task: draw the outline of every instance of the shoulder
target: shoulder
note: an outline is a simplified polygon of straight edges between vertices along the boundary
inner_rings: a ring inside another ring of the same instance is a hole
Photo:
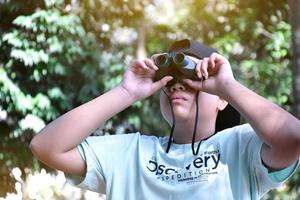
[[[236,146],[240,146],[240,148],[244,148],[250,144],[259,144],[261,143],[259,138],[256,134],[255,131],[250,124],[246,123],[246,124],[239,125],[234,127],[223,130],[217,133],[215,137],[214,137],[216,141],[225,145],[229,144],[229,142],[232,146],[232,147]]]
[[[220,132],[220,133],[223,132],[239,133],[252,132],[254,131],[252,127],[249,123],[244,123],[246,124],[240,124],[242,125],[235,126],[231,128],[225,129],[221,131]]]
[[[123,134],[108,135],[98,136],[90,136],[83,141],[80,146],[84,148],[91,148],[95,150],[103,149],[104,148],[112,149],[121,148],[125,148],[132,145],[137,144],[141,135],[138,131],[137,133]]]
[[[250,124],[246,123],[246,124],[239,125],[231,128],[225,129],[217,133],[217,135],[224,136],[232,137],[241,136],[251,136],[255,135],[255,131],[254,130]]]
[[[142,133],[138,132],[134,133],[122,134],[111,135],[97,136],[91,136],[87,138],[84,142],[85,143],[92,146],[101,144],[108,145],[122,145],[131,144],[129,145],[137,144],[146,145],[164,143],[164,141],[168,138],[164,137],[159,137],[152,135],[146,135]]]
[[[161,137],[153,135],[145,135],[141,134],[140,137],[140,144],[141,142],[144,146],[161,146],[165,145],[168,141],[168,136]]]

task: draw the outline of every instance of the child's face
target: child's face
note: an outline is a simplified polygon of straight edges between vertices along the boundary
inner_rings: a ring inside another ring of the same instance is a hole
[[[196,111],[196,95],[197,91],[191,88],[184,83],[179,82],[169,87],[162,88],[167,92],[168,96],[172,99],[172,105],[176,121],[187,122],[187,120],[192,120],[194,123]],[[198,99],[199,111],[199,121],[207,123],[215,123],[220,104],[224,102],[217,96],[213,95],[200,91]],[[165,119],[170,125],[172,122],[172,115],[171,111],[170,104],[166,95],[161,90],[160,97],[160,106],[162,114]],[[193,57],[189,57],[197,63],[199,60]]]
[[[171,99],[171,101],[176,121],[181,122],[186,122],[191,119],[193,123],[195,119],[196,109],[196,90],[194,90],[183,83],[176,83],[169,87],[165,87],[163,88]],[[199,120],[205,122],[215,121],[218,111],[218,104],[220,100],[218,96],[213,95],[200,91],[198,100],[199,110]],[[171,111],[170,104],[166,95],[161,90],[160,97],[160,106],[162,114],[165,119],[170,125],[172,122],[172,115]]]

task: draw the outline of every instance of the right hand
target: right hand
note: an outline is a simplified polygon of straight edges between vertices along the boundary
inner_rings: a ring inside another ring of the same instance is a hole
[[[206,79],[203,81],[197,81],[185,79],[183,81],[189,85],[193,89],[202,91],[219,96],[219,97],[223,98],[227,94],[225,93],[233,89],[227,87],[230,85],[229,82],[235,81],[231,67],[230,63],[226,58],[221,55],[213,52],[210,56],[197,61],[196,72],[199,79],[203,77]]]
[[[155,82],[153,82],[152,77],[154,76],[155,72],[158,68],[151,59],[145,58],[146,59],[138,60],[134,60],[128,67],[125,72],[122,83],[121,82],[121,87],[125,89],[133,99],[135,101],[140,100],[146,98],[150,96],[167,84],[167,82],[173,79],[173,77],[171,76],[166,76],[159,80]]]

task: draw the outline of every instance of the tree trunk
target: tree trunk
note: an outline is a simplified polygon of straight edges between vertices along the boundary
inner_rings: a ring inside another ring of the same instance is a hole
[[[300,119],[300,0],[288,0],[290,12],[289,14],[291,27],[292,27],[292,56],[293,76],[293,100],[294,98],[293,105],[293,112],[298,119]]]
[[[137,26],[138,31],[137,46],[137,50],[136,54],[137,58],[142,59],[140,58],[145,58],[147,56],[146,53],[145,43],[146,35],[145,28],[146,28],[145,24],[145,20],[143,19],[141,19],[138,23],[138,28]]]

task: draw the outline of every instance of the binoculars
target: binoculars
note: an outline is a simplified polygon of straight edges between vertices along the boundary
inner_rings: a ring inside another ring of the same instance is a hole
[[[196,68],[196,64],[193,60],[183,53],[181,52],[172,52],[168,53],[164,53],[159,55],[154,58],[154,61],[158,69],[155,74],[152,81],[156,81],[167,75],[173,76],[173,81],[172,79],[169,83],[168,81],[167,87],[179,81],[184,78],[186,78],[194,80],[199,80],[196,73],[195,68]]]

